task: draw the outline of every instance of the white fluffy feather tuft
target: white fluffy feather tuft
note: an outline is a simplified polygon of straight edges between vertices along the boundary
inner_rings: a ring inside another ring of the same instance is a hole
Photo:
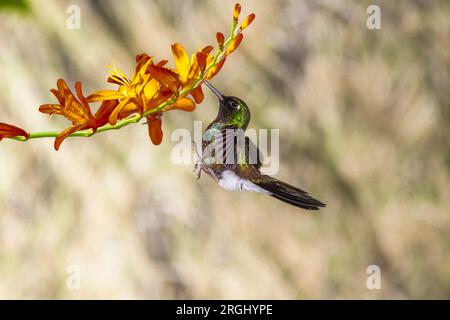
[[[219,180],[219,185],[223,188],[229,191],[253,192],[270,193],[254,184],[248,180],[239,177],[233,171],[229,170],[225,170],[222,174]]]

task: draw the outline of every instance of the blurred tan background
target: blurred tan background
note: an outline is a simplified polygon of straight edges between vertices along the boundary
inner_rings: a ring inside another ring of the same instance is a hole
[[[281,169],[277,177],[304,188],[329,205],[320,212],[303,211],[259,194],[226,193],[207,176],[195,181],[191,166],[174,165],[170,160],[172,128],[192,128],[194,119],[210,123],[217,111],[216,99],[207,91],[204,103],[193,113],[174,112],[165,114],[163,125],[165,140],[157,148],[150,143],[145,126],[135,125],[89,138],[66,139],[58,153],[53,150],[53,139],[41,139],[23,143],[7,140],[0,143],[0,298],[166,298],[272,298],[303,299],[450,298],[450,65],[449,40],[450,2],[443,0],[355,1],[269,0],[265,1],[241,1],[244,16],[253,11],[257,16],[239,49],[212,82],[225,93],[241,97],[253,108],[252,128],[280,128]],[[107,66],[113,59],[126,74],[131,74],[136,53],[144,52],[172,61],[170,43],[182,42],[190,53],[203,45],[215,43],[215,31],[228,32],[234,1],[141,1],[57,1],[53,0],[1,1],[0,13],[0,121],[12,123],[32,131],[63,130],[69,122],[57,117],[51,120],[37,111],[38,105],[55,101],[48,91],[60,76],[71,84],[81,79],[86,93],[106,87]],[[381,6],[382,30],[366,29],[367,5],[376,4]],[[81,30],[66,29],[67,7],[73,3],[81,7]],[[367,266],[380,265],[382,278],[381,290],[367,290]],[[66,285],[73,265],[81,271],[81,289],[72,290]]]

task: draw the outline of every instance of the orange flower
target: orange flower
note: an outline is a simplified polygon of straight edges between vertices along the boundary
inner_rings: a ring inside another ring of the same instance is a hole
[[[108,82],[119,85],[118,90],[101,90],[86,97],[88,102],[107,101],[119,99],[119,102],[110,116],[108,120],[111,125],[115,125],[117,121],[134,113],[143,114],[149,107],[146,102],[152,98],[159,89],[159,83],[150,81],[150,76],[146,74],[146,70],[149,64],[152,63],[152,57],[145,54],[135,56],[137,64],[131,80],[128,79],[126,75],[114,66],[110,67],[110,75],[108,78]]]
[[[51,91],[55,96],[59,102],[59,104],[44,104],[39,107],[40,112],[52,115],[55,114],[61,115],[72,122],[73,125],[60,133],[55,140],[54,147],[57,151],[64,139],[78,131],[86,129],[92,129],[94,133],[97,128],[106,124],[106,120],[107,118],[114,108],[115,102],[103,103],[95,115],[92,114],[88,103],[82,92],[82,87],[81,82],[76,82],[75,86],[77,97],[72,93],[67,84],[62,78],[57,81],[57,89],[52,89]]]
[[[172,51],[176,67],[182,81],[183,89],[188,88],[200,77],[203,75],[207,66],[207,61],[212,59],[210,54],[213,49],[213,46],[207,46],[198,51],[197,53],[192,55],[190,60],[185,48],[179,43],[173,43],[172,46]],[[194,99],[197,104],[201,103],[204,98],[204,94],[200,83],[197,87],[193,88],[190,93]]]
[[[193,111],[195,108],[195,103],[188,98],[179,96],[179,91],[185,82],[179,73],[164,67],[168,60],[163,60],[156,64],[152,63],[152,57],[145,54],[136,55],[137,64],[131,81],[116,67],[111,68],[111,75],[107,81],[119,85],[118,90],[104,90],[94,93],[87,97],[87,100],[91,102],[98,101],[119,101],[109,116],[108,122],[113,126],[118,121],[136,113],[141,115],[150,110],[173,98],[176,98],[175,102],[161,111],[176,110]],[[163,135],[158,133],[161,129],[160,112],[158,114],[158,121],[155,121],[152,116],[152,121],[147,121],[152,142],[158,145],[161,141],[158,139]],[[154,129],[157,123],[158,130]],[[189,78],[187,73],[186,78],[185,79]]]
[[[13,138],[19,136],[23,137],[26,139],[30,138],[29,137],[29,133],[18,127],[8,124],[4,123],[0,123],[0,141],[5,138]]]

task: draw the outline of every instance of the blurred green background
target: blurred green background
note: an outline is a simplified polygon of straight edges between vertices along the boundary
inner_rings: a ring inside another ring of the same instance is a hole
[[[322,298],[391,299],[414,298],[450,298],[450,56],[449,41],[450,1],[441,0],[355,1],[269,0],[263,1],[241,1],[244,16],[253,11],[257,17],[239,49],[212,82],[225,93],[242,97],[253,110],[251,128],[280,128],[281,167],[277,177],[306,189],[329,205],[319,212],[305,212],[262,195],[225,192],[206,175],[196,182],[191,166],[172,164],[170,133],[173,128],[192,128],[194,119],[209,123],[217,111],[217,102],[210,92],[194,113],[167,112],[162,125],[166,136],[161,146],[151,145],[145,126],[135,125],[91,137],[67,139],[58,153],[53,150],[53,139],[34,140],[26,143],[5,140],[0,143],[0,298],[274,298],[301,299]],[[86,93],[106,87],[107,66],[113,59],[126,74],[132,73],[135,53],[146,52],[161,59],[171,58],[170,43],[182,42],[190,53],[204,45],[215,43],[215,31],[229,31],[234,1],[159,0],[61,1],[1,1],[0,11],[0,121],[16,124],[31,131],[66,129],[68,122],[55,116],[51,121],[37,110],[38,105],[55,101],[48,91],[60,76],[71,84],[81,79]],[[366,26],[368,4],[381,6],[382,30],[369,30]],[[67,9],[72,3],[81,7],[81,30],[66,29]],[[381,266],[381,290],[367,290],[367,266]],[[81,289],[72,290],[66,286],[70,266],[80,267]]]

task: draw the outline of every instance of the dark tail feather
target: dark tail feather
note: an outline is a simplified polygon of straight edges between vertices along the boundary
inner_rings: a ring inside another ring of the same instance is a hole
[[[317,210],[322,207],[325,207],[326,205],[320,201],[312,197],[306,192],[302,190],[281,181],[271,177],[265,175],[265,178],[260,180],[261,181],[252,182],[270,193],[271,196],[277,199],[292,205],[302,208],[310,210]]]

